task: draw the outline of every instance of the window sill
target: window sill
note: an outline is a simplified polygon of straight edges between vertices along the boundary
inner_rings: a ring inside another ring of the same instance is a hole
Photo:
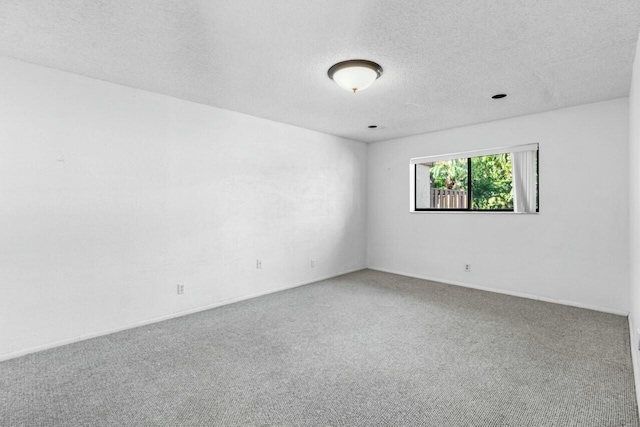
[[[532,212],[528,213],[522,212],[504,211],[476,210],[435,210],[410,210],[409,213],[414,214],[472,214],[490,214],[494,215],[498,214],[507,215],[536,215],[541,212]]]

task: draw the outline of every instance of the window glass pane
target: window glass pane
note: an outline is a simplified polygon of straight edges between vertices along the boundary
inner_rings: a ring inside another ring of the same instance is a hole
[[[416,165],[416,209],[467,209],[468,191],[468,163],[467,158],[459,159],[446,160]]]
[[[513,210],[512,175],[512,167],[509,153],[471,158],[472,192],[472,209],[477,210]]]

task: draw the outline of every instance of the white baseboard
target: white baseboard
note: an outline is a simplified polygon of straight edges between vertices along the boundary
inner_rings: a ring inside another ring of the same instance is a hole
[[[433,277],[418,275],[382,268],[371,266],[367,266],[368,269],[400,275],[420,279],[458,286],[476,289],[490,292],[503,294],[536,300],[564,305],[587,309],[602,312],[624,316],[628,316],[630,312],[611,308],[597,306],[566,300],[544,297],[531,294],[488,287],[476,285],[468,283]]]
[[[637,335],[633,320],[631,314],[628,317],[629,324],[630,342],[630,349],[631,353],[632,365],[634,377],[635,391],[638,406],[640,409],[640,369],[638,365],[639,362],[638,357],[638,347],[639,343],[637,339]]]
[[[362,267],[313,279],[306,281],[244,296],[220,301],[214,303],[145,320],[121,327],[83,335],[71,338],[56,341],[42,345],[0,355],[0,362],[45,350],[81,341],[106,335],[151,324],[195,313],[226,305],[294,288],[340,276],[365,269],[367,267]]]

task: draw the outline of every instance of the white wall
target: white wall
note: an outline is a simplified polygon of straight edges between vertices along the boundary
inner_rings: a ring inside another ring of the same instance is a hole
[[[295,127],[5,59],[0,59],[0,278],[3,287],[0,302],[0,359],[200,308],[284,288],[365,267],[366,192],[366,145]],[[177,296],[176,284],[185,283],[185,295]],[[256,258],[263,259],[263,269],[256,270]],[[316,259],[316,268],[310,269],[310,259]]]
[[[0,279],[3,285],[0,301],[0,359],[59,344],[363,268],[366,261],[371,268],[539,297],[621,313],[628,311],[629,243],[634,261],[640,253],[640,168],[627,169],[628,101],[623,99],[377,143],[367,145],[278,123],[0,58]],[[531,142],[540,142],[540,215],[441,213],[409,213],[409,158],[414,157]],[[631,155],[640,158],[638,74],[636,70],[631,98]],[[630,262],[633,287],[632,316],[640,317],[640,282],[637,262]],[[631,242],[628,236],[628,174],[631,179]],[[176,296],[176,283],[185,283],[185,296]],[[256,258],[263,259],[263,269],[255,269]],[[472,264],[472,273],[462,271],[465,263]],[[316,259],[316,269],[309,268],[309,259]]]
[[[628,168],[627,163],[628,99],[610,101],[371,144],[368,153],[368,267],[397,273],[498,290],[502,292],[543,298],[596,309],[627,314],[628,308]],[[504,213],[409,213],[409,158],[535,142],[540,143],[540,213],[535,215]],[[471,264],[471,273],[464,272],[465,263]]]
[[[636,379],[636,391],[640,393],[640,368],[639,364],[640,354],[638,350],[638,337],[640,325],[640,42],[639,40],[634,63],[629,102],[630,111],[629,132],[629,174],[630,190],[629,194],[630,206],[629,214],[630,232],[629,252],[630,268],[630,298],[631,302],[630,325],[632,346],[632,354],[634,362],[634,371]]]

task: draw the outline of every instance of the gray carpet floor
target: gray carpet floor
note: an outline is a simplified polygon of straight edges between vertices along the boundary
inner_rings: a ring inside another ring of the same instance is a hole
[[[639,425],[630,357],[628,325],[624,317],[365,270],[318,283],[30,355],[0,363],[0,425],[5,426],[364,426],[547,426],[614,427]]]

